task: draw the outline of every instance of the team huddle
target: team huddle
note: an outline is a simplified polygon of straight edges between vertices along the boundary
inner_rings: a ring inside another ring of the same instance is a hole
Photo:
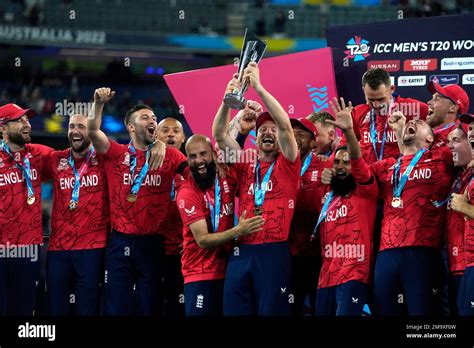
[[[397,95],[386,70],[370,69],[361,77],[366,103],[355,106],[341,98],[330,101],[331,112],[316,112],[301,118],[292,118],[261,83],[258,65],[250,63],[240,79],[236,73],[223,91],[223,96],[238,89],[245,80],[258,95],[263,105],[251,100],[231,121],[231,109],[222,101],[211,128],[215,143],[205,135],[195,134],[186,140],[181,123],[172,117],[159,121],[150,107],[140,103],[126,113],[124,122],[131,139],[127,146],[113,141],[101,129],[103,107],[116,93],[107,87],[95,89],[93,106],[88,115],[70,115],[68,133],[69,149],[59,151],[31,142],[30,118],[36,113],[11,103],[0,107],[2,136],[0,160],[0,315],[34,315],[40,271],[40,261],[25,256],[26,251],[43,244],[41,182],[53,181],[53,202],[46,268],[47,311],[49,315],[128,316],[253,316],[474,315],[474,186],[472,180],[474,161],[474,115],[467,114],[470,100],[461,86],[428,83],[432,99],[427,103]],[[256,131],[256,149],[245,148],[250,131]],[[186,156],[179,151],[184,143]]]

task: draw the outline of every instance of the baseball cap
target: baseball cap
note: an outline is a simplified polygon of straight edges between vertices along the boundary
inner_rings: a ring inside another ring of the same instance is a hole
[[[460,116],[459,119],[462,123],[471,124],[469,123],[474,122],[474,114],[469,114],[465,113]]]
[[[257,132],[259,128],[265,121],[269,120],[273,122],[274,122],[273,118],[271,116],[268,112],[264,112],[258,116],[256,122],[256,130]]]
[[[0,125],[3,125],[8,122],[16,120],[20,118],[24,115],[26,114],[29,118],[31,118],[36,115],[36,112],[32,109],[24,109],[17,105],[12,103],[10,103],[0,107]]]
[[[290,120],[292,127],[299,126],[301,127],[312,134],[315,139],[317,136],[317,130],[314,124],[309,120],[305,118],[299,118],[297,119],[294,118],[290,119]]]
[[[469,108],[469,98],[467,94],[463,88],[455,84],[451,84],[443,87],[434,81],[430,81],[428,85],[428,90],[433,94],[437,92],[444,97],[450,99],[453,103],[457,105],[459,109],[459,114],[463,114],[467,112]]]

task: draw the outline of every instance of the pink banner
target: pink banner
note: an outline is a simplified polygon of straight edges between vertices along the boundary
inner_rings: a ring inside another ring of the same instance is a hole
[[[324,48],[264,59],[259,63],[261,81],[265,87],[281,104],[292,118],[304,117],[313,112],[329,109],[328,101],[337,95],[331,52],[331,48]],[[233,74],[237,71],[237,67],[232,65],[218,67],[165,75],[164,77],[178,105],[194,134],[200,133],[212,137],[211,130],[213,119],[224,96],[225,89]],[[245,95],[246,99],[255,100],[264,105],[250,86]]]

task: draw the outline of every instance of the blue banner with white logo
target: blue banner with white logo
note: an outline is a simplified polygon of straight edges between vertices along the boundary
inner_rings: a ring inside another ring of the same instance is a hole
[[[392,83],[397,86],[396,92],[403,97],[411,97],[426,102],[432,97],[426,86],[432,80],[442,85],[457,84],[464,88],[469,96],[474,96],[474,14],[459,15],[424,18],[402,19],[395,21],[383,22],[371,24],[331,27],[326,31],[328,46],[333,49],[333,58],[338,94],[356,104],[365,102],[361,81],[362,74],[369,69],[377,67],[383,68],[389,72],[392,78]],[[474,102],[471,102],[469,111],[474,113]],[[400,11],[400,17],[404,14]]]

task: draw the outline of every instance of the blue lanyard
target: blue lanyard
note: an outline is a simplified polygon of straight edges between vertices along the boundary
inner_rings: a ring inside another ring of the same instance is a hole
[[[34,193],[30,169],[30,163],[29,159],[25,156],[23,159],[24,166],[16,161],[11,151],[11,150],[7,144],[3,139],[1,145],[1,147],[3,151],[9,155],[14,162],[16,167],[22,172],[26,182],[27,187],[28,197],[34,197]]]
[[[452,193],[459,193],[460,190],[463,185],[469,181],[472,177],[472,172],[471,174],[467,176],[467,180],[461,180],[463,173],[459,173],[459,174],[452,186],[450,191],[446,199],[442,201],[432,201],[433,205],[437,208],[438,208],[446,204],[451,198]]]
[[[86,170],[87,170],[90,159],[92,156],[94,152],[94,148],[92,145],[91,148],[88,152],[85,161],[81,166],[78,173],[75,167],[74,159],[72,153],[72,149],[70,152],[68,161],[70,166],[72,169],[74,176],[75,180],[73,190],[72,189],[71,201],[76,203],[79,201],[80,183],[82,177]]]
[[[130,155],[130,172],[132,176],[133,184],[130,193],[133,195],[137,195],[141,185],[143,181],[146,176],[148,170],[149,164],[148,165],[149,154],[153,144],[149,145],[145,155],[146,159],[144,164],[139,174],[134,178],[135,169],[137,164],[136,151],[131,141],[128,147]]]
[[[172,182],[172,186],[171,188],[170,197],[171,201],[174,201],[175,199],[176,194],[175,191],[175,181],[173,178]]]
[[[275,163],[275,161],[273,162],[267,171],[263,179],[262,183],[260,183],[260,161],[258,161],[256,166],[255,173],[254,198],[254,203],[255,207],[260,207],[263,205],[264,199],[266,192],[268,189],[268,184],[270,177],[272,171]]]
[[[371,140],[377,160],[381,160],[383,159],[384,147],[386,140],[386,133],[388,123],[386,120],[385,124],[382,141],[379,155],[377,155],[377,141],[376,118],[376,114],[374,109],[371,109],[370,114],[370,126]]]
[[[210,196],[207,191],[206,193],[208,200],[209,209],[210,209],[212,227],[213,229],[213,233],[217,231],[219,226],[220,214],[221,209],[220,184],[218,177],[218,175],[217,174],[215,178],[214,193],[214,204],[212,204],[212,201]]]
[[[332,153],[332,150],[327,150],[325,154],[323,154],[327,157],[330,157]]]
[[[303,176],[305,172],[306,172],[310,165],[312,161],[313,155],[311,151],[306,157],[303,164],[301,168],[300,175],[301,176]]]
[[[394,168],[393,175],[393,198],[400,198],[401,194],[410,174],[422,156],[427,150],[426,148],[421,148],[423,149],[418,150],[406,169],[401,178],[399,179],[400,168],[401,162],[403,156],[400,156]]]
[[[455,125],[455,123],[450,123],[443,126],[443,127],[434,131],[435,134],[441,133],[443,131]]]
[[[329,211],[332,210],[342,197],[338,195],[338,199],[332,204],[331,209],[329,209],[330,205],[334,198],[334,192],[331,190],[326,198],[326,199],[321,211],[316,224],[313,230],[312,234],[312,238],[314,238],[317,233],[318,227],[321,223],[326,217]]]

